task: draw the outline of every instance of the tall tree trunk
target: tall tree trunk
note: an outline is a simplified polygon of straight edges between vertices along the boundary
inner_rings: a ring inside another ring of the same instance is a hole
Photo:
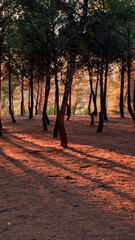
[[[65,120],[69,120],[71,116],[71,89],[70,87],[69,96],[69,102],[67,106],[67,119]]]
[[[128,32],[128,54],[127,61],[128,75],[128,109],[131,116],[135,124],[135,115],[132,109],[131,104],[131,92],[130,94],[131,88],[131,64],[130,49],[130,42],[129,35],[130,37],[130,32]]]
[[[99,62],[97,65],[97,77],[96,81],[95,94],[95,116],[97,116],[97,93],[99,80]]]
[[[131,66],[130,59],[128,59],[128,110],[135,124],[135,115],[132,109],[131,104],[131,92],[130,94],[131,88]]]
[[[55,106],[54,110],[55,108],[57,113],[55,124],[53,133],[53,137],[58,137],[58,121],[59,107],[59,93],[58,78],[58,72],[56,58],[55,53],[54,55],[54,66],[55,80]]]
[[[2,76],[1,63],[1,51],[0,54],[0,136],[2,136],[2,132],[1,131],[2,127],[1,114],[2,109],[1,100],[1,84]]]
[[[42,113],[41,112],[42,99],[42,86],[40,89],[40,96],[39,101],[38,114]]]
[[[24,113],[24,78],[25,77],[21,76],[21,81],[22,79],[21,84],[21,114],[23,117]]]
[[[102,132],[104,120],[103,118],[104,108],[104,101],[103,86],[103,67],[104,65],[103,52],[101,48],[101,59],[100,74],[100,104],[101,110],[99,114],[99,123],[98,127],[97,132]]]
[[[65,90],[61,107],[60,112],[58,118],[58,126],[60,137],[61,142],[61,146],[66,147],[67,147],[67,136],[66,131],[64,125],[64,119],[65,111],[67,103],[69,93],[71,88],[73,77],[73,76],[75,69],[75,64],[77,55],[79,48],[81,37],[83,33],[87,15],[88,0],[84,0],[83,10],[83,14],[81,20],[80,28],[78,32],[77,33],[76,37],[74,41],[74,45],[72,53],[70,59],[70,66],[69,71],[67,76],[67,80],[65,86]]]
[[[124,117],[124,77],[125,69],[124,64],[124,60],[122,57],[121,70],[121,80],[120,95],[120,114],[123,119]]]
[[[29,115],[29,119],[33,119],[33,108],[34,104],[33,93],[33,57],[31,60],[30,75],[30,100]]]
[[[135,113],[135,81],[134,79],[134,83],[133,96],[133,103],[134,115]]]
[[[28,112],[30,109],[30,81],[29,79],[28,88]]]
[[[108,73],[108,56],[106,59],[105,70],[105,74],[104,89],[104,120],[108,121],[107,112],[106,99],[107,91],[107,87]]]
[[[8,64],[9,69],[8,67],[9,75],[9,112],[11,116],[12,122],[15,123],[16,122],[13,111],[12,106],[12,97],[11,82],[11,62],[10,55],[8,61],[9,61]]]
[[[92,94],[90,90],[89,100],[88,105],[88,115],[91,115],[91,104]]]
[[[35,115],[38,115],[38,111],[39,99],[39,93],[40,87],[39,83],[39,79],[38,77],[37,84],[37,95],[35,109]]]
[[[88,67],[89,77],[89,81],[90,85],[91,95],[93,98],[93,103],[94,101],[94,93],[92,81],[92,71],[89,61],[88,63]],[[90,115],[91,115],[91,125],[95,124],[94,123],[94,115],[95,111],[93,111]],[[95,107],[95,105],[93,106]],[[95,110],[95,108],[93,109]]]
[[[90,64],[88,61],[88,66],[89,78],[91,93],[91,95],[93,98],[94,109],[92,113],[91,114],[91,125],[95,124],[94,123],[94,116],[95,116],[97,112],[96,99],[95,94],[93,88],[93,84],[92,80],[93,76],[92,70],[90,66]]]
[[[43,113],[42,117],[43,127],[44,131],[48,130],[47,128],[47,124],[51,123],[50,122],[48,118],[47,113],[46,114],[47,108],[48,98],[50,90],[50,67],[48,62],[46,62],[46,78],[45,93],[45,97],[43,109]]]

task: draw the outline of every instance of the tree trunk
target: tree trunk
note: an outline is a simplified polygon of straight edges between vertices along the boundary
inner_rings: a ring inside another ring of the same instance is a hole
[[[16,121],[14,117],[14,115],[12,107],[12,97],[11,82],[11,64],[10,55],[9,57],[9,62],[8,63],[9,67],[8,72],[9,70],[9,112],[11,116],[12,122],[15,123]]]
[[[42,113],[41,112],[42,99],[42,86],[40,89],[40,96],[39,101],[38,114]]]
[[[39,79],[38,77],[37,84],[37,95],[35,109],[35,115],[38,115],[38,111],[39,99],[39,90],[40,88],[39,83]]]
[[[53,137],[58,137],[58,121],[59,107],[59,93],[58,78],[58,72],[56,60],[55,53],[54,55],[54,66],[55,80],[55,106],[54,110],[55,108],[57,113],[55,124],[53,133]]]
[[[2,127],[1,114],[2,109],[1,102],[1,82],[2,78],[2,74],[1,70],[2,72],[1,67],[1,54],[0,56],[0,136],[2,136],[2,132],[1,131]]]
[[[58,126],[60,137],[61,142],[61,146],[66,147],[67,147],[67,136],[66,131],[64,125],[64,119],[65,111],[67,103],[69,93],[71,88],[73,77],[73,76],[75,69],[75,65],[78,49],[79,51],[79,48],[81,37],[83,33],[84,28],[86,21],[87,14],[88,0],[84,0],[83,11],[83,15],[81,19],[81,22],[79,31],[77,33],[74,43],[74,45],[70,59],[70,66],[69,71],[67,76],[67,80],[65,86],[65,90],[61,107],[60,113],[58,117]]]
[[[33,119],[33,105],[34,107],[33,102],[34,104],[33,97],[33,59],[31,59],[30,75],[30,99],[29,114],[29,119]]]
[[[133,96],[133,103],[134,115],[135,113],[135,81],[134,79],[134,83]]]
[[[89,100],[88,107],[88,115],[91,115],[91,104],[92,94],[90,90]]]
[[[131,87],[131,64],[130,49],[130,41],[129,37],[130,33],[128,31],[128,56],[127,61],[128,75],[128,109],[131,116],[135,124],[135,115],[132,109],[131,104],[131,93],[130,95]]]
[[[88,65],[89,77],[90,87],[91,91],[91,95],[93,98],[94,109],[92,113],[90,114],[91,116],[91,125],[94,125],[94,116],[96,115],[97,111],[96,100],[95,93],[94,93],[92,80],[93,76],[92,69],[90,69],[91,67],[90,68],[90,64],[88,61]]]
[[[101,59],[100,74],[100,102],[101,110],[99,114],[99,123],[98,127],[97,132],[102,132],[104,120],[103,118],[104,108],[104,101],[103,86],[103,68],[104,64],[103,55],[102,48],[101,51]]]
[[[107,91],[107,87],[108,73],[108,56],[106,60],[105,74],[104,89],[104,120],[108,121],[107,112],[106,99]]]
[[[131,93],[130,95],[131,87],[131,66],[130,59],[128,59],[128,110],[135,124],[135,115],[132,109],[131,104]]]
[[[23,117],[24,113],[24,78],[22,75],[21,78],[22,81],[21,84],[22,82],[21,87],[21,114]]]
[[[124,117],[124,72],[125,74],[124,61],[122,57],[122,63],[121,67],[122,65],[121,72],[121,80],[120,95],[120,114],[123,119]]]
[[[99,80],[99,64],[98,62],[97,71],[97,78],[95,90],[95,116],[97,116],[97,92]]]
[[[46,114],[47,108],[48,98],[50,90],[50,67],[48,62],[47,61],[46,68],[46,78],[45,93],[45,97],[43,109],[43,113],[42,117],[43,127],[44,131],[48,130],[47,128],[47,124],[51,123],[50,122],[48,118],[47,113]]]
[[[69,120],[71,116],[71,89],[70,87],[69,98],[69,103],[67,105],[67,119],[65,120]]]
[[[28,112],[30,109],[30,81],[29,79],[28,90]]]

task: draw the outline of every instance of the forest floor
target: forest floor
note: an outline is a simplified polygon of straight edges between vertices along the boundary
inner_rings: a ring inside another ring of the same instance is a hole
[[[65,124],[67,130],[69,145],[67,149],[60,146],[59,139],[53,139],[52,134],[55,118],[54,116],[50,116],[51,123],[48,127],[48,131],[44,133],[42,127],[41,116],[37,116],[31,121],[26,117],[16,116],[17,124],[12,123],[9,116],[2,116],[3,126],[3,135],[0,140],[0,240],[104,240],[135,240],[135,126],[132,121],[128,116],[123,119],[115,116],[109,116],[109,121],[105,123],[103,133],[96,133],[98,121],[97,117],[94,126],[90,126],[90,116],[73,116],[70,121],[66,121]]]

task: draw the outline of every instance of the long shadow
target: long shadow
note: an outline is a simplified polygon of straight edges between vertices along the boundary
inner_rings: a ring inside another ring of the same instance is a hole
[[[101,140],[98,139],[98,141],[88,141],[88,145],[89,145],[103,149],[111,150],[122,155],[125,154],[130,156],[135,156],[135,152],[134,149],[130,149],[130,145],[127,153],[127,144],[130,144],[130,141],[134,141],[134,139],[133,137],[135,133],[133,130],[133,132],[129,131],[130,137],[129,135],[127,140],[126,135],[126,134],[128,131],[129,130],[124,128],[122,129],[118,129],[117,127],[117,123],[118,125],[122,123],[125,124],[126,120],[126,118],[121,121],[120,123],[118,122],[115,123],[115,119],[114,119],[110,117],[110,119],[108,123],[107,122],[105,127],[104,125],[103,133],[99,135],[101,135]],[[72,118],[70,122],[71,123],[66,123],[67,132],[69,140],[70,143],[75,144],[83,145],[85,141],[80,143],[80,136],[79,129],[81,125],[80,122],[72,121]],[[82,138],[89,135],[89,137],[91,140],[93,135],[96,138],[99,134],[100,133],[96,133],[97,125],[91,126],[89,124],[89,119],[85,119],[88,120],[88,122],[85,123],[84,136],[83,134]],[[73,128],[72,126],[73,132],[77,133],[75,138],[70,138],[71,131],[69,132],[68,133],[68,128],[69,124],[72,124]],[[36,126],[34,126],[34,130],[37,138],[39,134],[43,134],[41,135],[45,136],[43,131],[42,130],[42,125],[40,130],[38,134],[38,127],[36,130]],[[116,136],[115,135],[115,133],[113,136],[113,130],[108,128],[109,124],[109,122],[116,124],[116,128],[114,125],[114,131],[118,132],[117,133]],[[116,146],[115,143],[115,137],[116,137],[116,139],[118,135],[122,136],[122,138],[119,146]],[[110,140],[105,144],[103,144],[104,139],[105,139],[111,135],[112,133],[111,142],[109,142]],[[26,122],[26,125],[29,120],[29,124],[31,120],[28,119],[24,119],[23,121],[24,125],[23,123],[24,128]],[[32,127],[30,133],[30,130],[29,129],[28,133],[31,137],[32,134],[31,133],[33,131]],[[40,119],[33,119],[37,121],[36,122],[40,121]],[[82,123],[83,126],[83,119],[80,118]],[[50,130],[46,133],[48,134],[49,133],[50,135]],[[114,136],[114,143],[112,143],[113,138]],[[3,129],[3,132],[7,130],[5,129]],[[124,149],[125,144],[126,144],[126,148]],[[119,118],[117,117],[116,119],[118,120]],[[130,118],[131,122],[132,124],[132,120]],[[53,122],[53,118],[51,121]],[[21,122],[20,124],[17,126],[20,126]]]
[[[97,120],[95,125],[91,126],[90,127],[89,123],[86,118],[85,126],[83,123],[83,120],[76,122],[75,121],[71,122],[72,126],[73,136],[71,134],[71,131],[68,132],[68,128],[70,131],[70,128],[67,124],[67,131],[69,142],[73,144],[85,145],[86,144],[103,149],[112,150],[117,153],[135,156],[135,148],[130,149],[130,142],[131,142],[135,143],[135,129],[131,119],[131,124],[126,124],[126,120],[124,121],[119,122],[115,121],[115,119],[110,119],[109,122],[105,122],[104,126],[103,131],[102,133],[98,133],[96,132],[97,126]],[[80,141],[80,132],[79,130],[82,125],[84,129],[84,132],[81,137],[84,138],[84,141]],[[120,145],[116,145],[115,142],[120,135],[121,137],[122,138],[118,140],[118,144]],[[115,125],[111,128],[109,127],[109,123],[113,124]],[[131,129],[126,128],[127,125],[132,127],[131,128]],[[119,127],[120,124],[121,126],[121,122],[123,122],[122,125],[123,128]],[[88,141],[87,144],[85,137],[87,137]],[[127,151],[127,146],[129,146],[129,148]],[[93,142],[92,140],[93,136],[94,138]],[[99,135],[101,136],[99,140]],[[123,126],[125,123],[125,127]],[[89,135],[89,140],[88,138]]]
[[[83,174],[71,169],[67,167],[62,165],[55,161],[46,157],[38,151],[29,151],[29,149],[23,146],[16,143],[11,142],[13,144],[17,147],[23,149],[25,151],[29,152],[29,154],[31,154],[31,156],[36,155],[37,158],[44,159],[45,162],[47,162],[56,167],[67,171],[68,172],[76,175],[83,178],[84,179],[92,182],[96,184],[98,186],[96,187],[101,187],[105,190],[107,191],[111,191],[114,194],[123,198],[127,199],[132,202],[135,202],[135,198],[130,197],[128,194],[122,192],[117,190],[113,187],[106,184],[103,184],[101,181],[94,178],[94,180],[92,177],[88,177],[84,175]],[[11,162],[17,167],[24,171],[25,172],[30,174],[31,176],[34,172],[34,174],[37,174],[37,172],[23,165],[19,162],[13,158],[9,156],[2,152],[2,156],[7,159]],[[99,159],[97,156],[96,159]],[[70,156],[74,157],[73,155]],[[8,140],[10,141],[10,139]],[[92,155],[91,157],[93,157]],[[103,159],[102,160],[103,162]]]
[[[87,154],[72,147],[69,147],[67,148],[74,152],[90,158],[96,159],[101,162],[108,163],[109,165],[109,166],[105,166],[101,163],[96,162],[91,160],[89,160],[85,158],[85,163],[91,163],[98,166],[98,167],[102,168],[106,168],[110,169],[110,166],[110,165],[116,167],[120,168],[119,170],[117,169],[111,168],[114,172],[125,174],[130,176],[135,177],[135,169],[121,164],[111,160],[105,158],[99,157],[93,155]],[[32,142],[26,141],[28,140],[23,140],[20,138],[16,136],[14,136],[10,133],[7,135],[9,135],[13,138],[21,142],[29,144],[33,147],[38,147],[39,149],[39,145]],[[62,149],[57,149],[58,152],[65,153]],[[44,149],[42,150],[45,151],[45,147],[41,146],[43,147],[40,146],[40,149]],[[72,157],[74,156],[67,152],[66,152],[66,154]],[[50,149],[52,149],[57,150],[53,147],[50,147]],[[122,171],[121,169],[128,171],[130,172],[128,172]],[[84,160],[82,159],[81,160],[84,164]],[[29,152],[32,150],[28,150]],[[77,158],[75,155],[74,157]],[[33,151],[32,151],[33,153],[35,152]],[[7,138],[9,139],[8,136]],[[48,150],[48,145],[47,148]],[[40,151],[41,153],[41,150]]]
[[[39,206],[38,207],[38,214],[36,217],[37,210],[35,213],[35,210],[29,212],[29,201],[28,204],[28,210],[24,208],[20,209],[19,205],[12,208],[8,205],[9,207],[1,210],[0,214],[6,213],[10,218],[10,213],[14,213],[14,219],[17,218],[22,219],[18,226],[22,226],[26,225],[27,221],[29,222],[29,230],[34,227],[33,226],[30,222],[34,219],[32,218],[37,219],[37,224],[40,224],[39,221],[40,213],[41,215],[41,224],[43,220],[44,221],[42,214],[46,218],[46,226],[48,226],[47,224],[51,224],[48,220],[49,216],[46,214],[46,210],[44,200],[43,202],[44,194],[43,196],[41,195],[40,201],[41,201]],[[99,218],[99,214],[100,212],[101,216],[108,214],[109,211],[113,216],[115,222],[115,218],[120,220],[122,225],[123,215],[121,221],[120,214],[115,213],[115,214],[111,212],[111,210],[106,211],[102,208],[99,208],[99,205],[94,203],[94,205],[91,205],[95,208],[94,209],[98,211],[98,213],[95,212],[94,216],[90,218],[89,217],[82,215],[82,211],[74,212],[77,214],[82,217],[83,216],[84,220],[87,219],[87,223],[91,222],[91,226],[93,222],[94,223],[94,227],[96,227],[100,233],[102,228],[107,223],[105,219],[94,218],[97,214]],[[69,212],[69,216],[71,213],[71,220],[74,225],[76,221],[76,217],[72,216],[71,212],[72,210],[70,201],[65,201],[65,197],[63,197],[63,193],[59,195],[55,195],[57,199],[64,198],[64,205],[61,205],[60,208],[63,209],[64,216],[66,217],[65,212],[65,205],[68,206]],[[89,237],[87,238],[87,233],[90,232],[91,234],[92,229],[88,229],[86,225],[86,227],[87,231],[83,229],[83,235],[83,239],[99,239],[97,236],[98,234],[94,232],[94,237]],[[21,184],[23,188],[23,181],[21,177],[17,176],[13,173],[12,172],[11,178],[15,177],[16,182],[19,182],[19,189]],[[126,232],[126,236],[129,236],[129,231],[128,229],[132,230],[132,234],[134,231],[133,227],[130,224],[125,222],[124,225],[127,229]],[[38,177],[38,182],[36,178],[37,183],[39,182],[40,184],[41,176],[42,175],[44,174],[39,174],[35,171],[32,170],[31,173]],[[29,187],[32,188],[32,189],[34,196],[39,195],[38,193],[38,189],[31,184]],[[6,233],[6,237],[3,232],[3,235],[0,237],[5,236],[1,239],[6,239],[10,234],[11,229],[9,227],[9,229]],[[85,210],[88,214],[89,202],[85,201],[85,207],[84,212]],[[109,228],[111,229],[105,230],[109,232],[109,234],[114,236],[113,229]],[[12,163],[16,163],[12,157],[9,158],[5,153],[4,156],[12,161]],[[7,169],[3,168],[2,172],[4,172],[6,176],[7,175],[8,175]],[[53,209],[53,214],[58,214],[59,211]],[[35,228],[35,232],[34,229],[32,231],[34,236],[33,235],[33,240],[36,233],[36,229]],[[27,171],[29,174],[29,170],[28,168],[23,166],[23,169]],[[56,230],[54,231],[52,227],[51,229],[52,233],[58,234]],[[51,211],[50,206],[52,205],[47,205],[48,211]],[[78,193],[78,192],[73,191],[75,192],[77,198],[80,197]],[[14,224],[12,227],[12,231],[13,231],[17,228],[14,229]],[[62,218],[62,220],[58,219],[58,222],[65,220]],[[44,233],[46,233],[46,229],[48,228],[44,228]],[[123,236],[121,232],[118,236]],[[26,195],[28,191],[28,189],[27,188],[26,191]],[[18,201],[22,201],[21,197]],[[109,218],[108,220],[108,224],[110,224]],[[39,239],[40,235],[38,232],[38,237]],[[11,206],[13,205],[13,202],[11,202]],[[71,188],[70,187],[70,192],[72,192]],[[55,223],[55,226],[57,226],[57,223]],[[23,203],[27,203],[28,199],[27,201]],[[9,186],[8,184],[7,191]],[[71,232],[71,229],[68,230]],[[131,237],[133,236],[130,233]],[[21,165],[20,163],[20,167],[21,169]],[[22,204],[21,202],[21,206],[22,208]],[[17,221],[15,225],[17,225]],[[39,227],[43,226],[43,224]],[[20,236],[21,238],[21,234],[20,232]],[[19,166],[18,163],[17,166]],[[35,200],[36,202],[36,197]],[[50,200],[53,201],[55,200]],[[48,238],[51,239],[53,238]],[[129,238],[132,239],[134,238]],[[83,228],[83,224],[82,227]]]
[[[113,161],[108,159],[95,156],[88,154],[87,154],[72,147],[69,147],[67,148],[74,152],[80,154],[81,154],[87,157],[97,159],[98,161],[108,163],[112,165],[113,166],[129,171],[134,172],[132,173],[121,172],[121,173],[128,174],[134,177],[135,177],[135,168],[128,167],[119,163]],[[118,170],[117,172],[119,172]],[[115,170],[116,172],[116,169]]]

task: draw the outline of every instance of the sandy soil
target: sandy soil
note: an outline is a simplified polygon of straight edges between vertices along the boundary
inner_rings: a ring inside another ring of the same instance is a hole
[[[53,140],[52,133],[55,117],[50,115],[51,123],[48,131],[44,133],[42,129],[41,116],[37,116],[32,120],[28,120],[27,116],[23,117],[18,116],[16,125],[12,123],[9,116],[3,118],[3,136],[0,140],[0,240],[54,240],[52,239],[62,240],[135,240],[135,127],[131,119],[127,117],[123,119],[110,116],[109,121],[105,125],[103,133],[96,133],[97,125],[97,118],[94,126],[90,126],[89,120],[89,116],[74,116],[66,125],[69,143],[69,147],[65,149],[60,146],[58,139]]]

